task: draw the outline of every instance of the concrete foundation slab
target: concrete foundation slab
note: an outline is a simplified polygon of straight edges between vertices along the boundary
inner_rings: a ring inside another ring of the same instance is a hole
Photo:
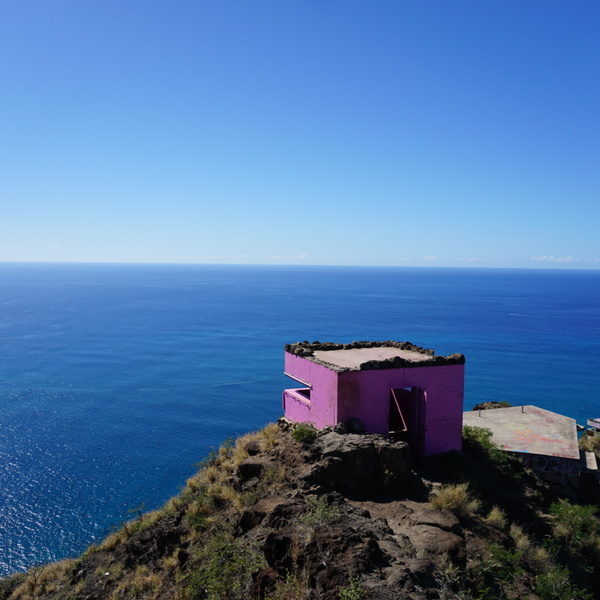
[[[465,412],[462,419],[464,425],[486,428],[492,431],[494,442],[507,451],[559,457],[579,460],[579,450],[576,423],[574,419],[530,405],[527,406]]]

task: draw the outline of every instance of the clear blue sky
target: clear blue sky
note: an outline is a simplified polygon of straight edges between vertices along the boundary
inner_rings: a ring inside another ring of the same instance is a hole
[[[0,203],[0,261],[180,262],[600,268],[600,2],[596,0],[168,0],[22,0],[0,4]]]

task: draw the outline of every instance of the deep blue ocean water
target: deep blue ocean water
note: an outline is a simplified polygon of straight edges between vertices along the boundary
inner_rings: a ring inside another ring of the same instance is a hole
[[[228,437],[261,427],[281,415],[281,390],[291,384],[282,374],[284,344],[297,341],[408,340],[442,354],[464,352],[467,361],[465,409],[485,400],[506,400],[514,404],[532,403],[579,419],[600,415],[600,271],[165,265],[0,264],[0,576],[35,564],[74,555],[132,516],[129,511],[143,504],[147,510],[158,507],[179,490],[208,451]]]

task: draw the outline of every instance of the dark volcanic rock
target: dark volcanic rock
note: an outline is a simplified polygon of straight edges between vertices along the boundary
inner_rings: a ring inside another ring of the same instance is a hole
[[[438,510],[430,508],[424,508],[410,514],[406,519],[406,522],[412,526],[421,525],[425,525],[437,527],[446,531],[457,533],[460,531],[459,519],[452,513],[446,510]]]
[[[252,440],[246,444],[245,449],[249,456],[254,456],[260,453],[261,449],[260,443],[256,440]]]
[[[415,525],[407,529],[407,535],[413,545],[419,553],[423,553],[430,556],[441,556],[446,555],[457,565],[464,566],[466,559],[466,548],[464,538],[451,532],[440,529],[440,528],[427,525]]]
[[[249,456],[238,465],[238,476],[242,481],[249,480],[253,478],[260,478],[268,462],[263,458],[259,456]]]
[[[279,576],[285,577],[289,573],[291,573],[296,563],[295,559],[292,555],[292,549],[295,543],[296,537],[294,530],[290,527],[277,531],[271,531],[266,540],[263,547],[263,552],[268,564],[277,572]]]
[[[306,477],[307,482],[320,485],[330,489],[345,491],[360,491],[365,489],[383,489],[392,487],[399,481],[407,476],[410,471],[410,455],[408,445],[403,442],[391,442],[382,436],[372,435],[346,435],[330,432],[317,438],[313,444],[313,456],[318,459]]]
[[[267,514],[272,513],[275,507],[280,506],[280,499],[276,498],[266,498],[260,500],[252,506],[245,509],[240,516],[239,523],[238,522],[239,531],[243,534],[261,524]]]

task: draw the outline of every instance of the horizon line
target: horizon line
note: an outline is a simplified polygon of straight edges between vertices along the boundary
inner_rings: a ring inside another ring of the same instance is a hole
[[[580,271],[600,271],[600,265],[596,267],[585,266],[585,262],[579,261],[575,264],[557,261],[553,262],[532,261],[534,264],[509,265],[469,264],[434,264],[426,261],[422,264],[414,264],[410,265],[404,264],[395,265],[391,264],[364,264],[306,263],[302,264],[296,263],[229,262],[193,262],[171,261],[117,261],[95,260],[67,260],[59,261],[37,260],[0,260],[0,265],[92,265],[131,266],[135,265],[142,266],[203,266],[226,267],[253,267],[340,268],[349,268],[432,269],[495,270]],[[540,262],[544,265],[540,267]]]

